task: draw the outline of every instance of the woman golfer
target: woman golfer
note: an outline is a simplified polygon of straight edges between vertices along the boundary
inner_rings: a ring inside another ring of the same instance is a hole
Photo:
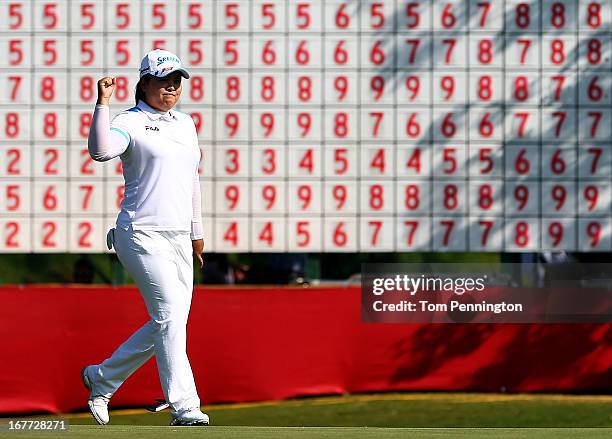
[[[209,417],[200,411],[200,403],[186,350],[186,327],[193,290],[193,255],[202,267],[203,240],[201,217],[201,203],[198,170],[200,155],[195,125],[190,116],[174,109],[181,95],[181,79],[190,77],[176,55],[165,50],[152,50],[141,61],[140,78],[136,88],[136,106],[120,113],[110,123],[108,105],[115,86],[115,77],[104,77],[98,81],[98,97],[88,140],[89,153],[94,160],[106,161],[119,156],[123,165],[125,192],[115,229],[110,229],[107,239],[109,247],[113,244],[120,261],[137,283],[151,320],[129,337],[111,356],[99,364],[85,367],[82,372],[82,379],[90,394],[88,405],[93,416],[100,425],[109,423],[108,401],[125,380],[155,354],[162,388],[172,416],[171,425],[208,425]]]

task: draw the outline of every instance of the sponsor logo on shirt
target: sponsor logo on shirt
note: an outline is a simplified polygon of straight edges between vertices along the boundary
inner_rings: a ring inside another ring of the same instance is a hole
[[[158,127],[146,126],[145,127],[145,131],[160,131]]]

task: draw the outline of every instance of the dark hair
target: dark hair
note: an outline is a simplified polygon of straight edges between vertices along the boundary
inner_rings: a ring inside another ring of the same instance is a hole
[[[147,74],[140,78],[137,84],[136,83],[135,94],[135,100],[136,106],[140,100],[146,102],[145,98],[145,94],[142,89],[142,85],[150,80],[151,76]]]

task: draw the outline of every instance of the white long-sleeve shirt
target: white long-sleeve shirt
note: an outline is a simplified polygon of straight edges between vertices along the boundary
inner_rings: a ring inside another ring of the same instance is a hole
[[[106,161],[118,156],[122,160],[125,190],[120,212],[117,219],[117,226],[127,229],[131,225],[134,229],[155,230],[189,231],[193,240],[202,238],[201,199],[198,169],[200,154],[195,126],[191,117],[187,114],[174,110],[163,112],[153,109],[143,101],[139,101],[138,105],[120,113],[110,122],[109,107],[104,105],[96,105],[88,140],[89,155],[96,161]]]

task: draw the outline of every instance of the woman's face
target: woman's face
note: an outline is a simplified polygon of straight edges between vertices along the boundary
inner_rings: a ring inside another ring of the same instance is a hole
[[[164,77],[159,77],[161,78],[151,76],[148,81],[141,86],[144,93],[147,104],[156,109],[164,112],[173,108],[177,103],[180,97],[182,90],[182,83],[181,85],[182,76],[180,72],[174,72]]]

